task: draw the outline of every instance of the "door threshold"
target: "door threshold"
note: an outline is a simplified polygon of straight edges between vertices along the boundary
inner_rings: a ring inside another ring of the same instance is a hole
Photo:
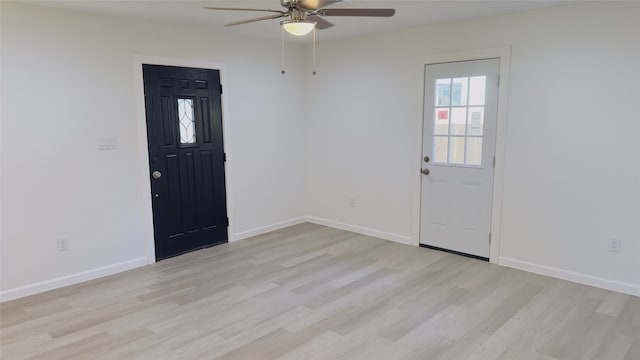
[[[466,257],[484,261],[489,262],[489,258],[476,255],[469,254],[448,249],[437,247],[420,243],[419,246],[421,247],[430,249],[449,253]]]
[[[168,256],[162,257],[156,257],[156,262],[163,260],[169,259],[175,257],[188,254],[194,252],[205,249],[228,243],[228,240],[224,240],[222,241],[221,241],[210,244],[203,245],[192,249],[190,249],[180,252]]]

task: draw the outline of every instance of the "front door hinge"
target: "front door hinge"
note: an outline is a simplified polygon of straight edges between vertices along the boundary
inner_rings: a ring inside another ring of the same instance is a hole
[[[496,158],[494,154],[493,159],[493,168],[495,168],[496,164]]]
[[[223,88],[222,84],[219,85],[220,93],[221,95],[223,92]]]
[[[500,75],[498,75],[497,78],[497,86],[499,89],[500,85]]]
[[[227,158],[226,153],[223,153],[223,162],[226,162],[227,160]]]
[[[489,234],[489,244],[491,244],[491,239],[492,241],[491,236],[491,231]]]
[[[226,225],[228,228],[229,224],[229,219],[227,216],[226,221]]]

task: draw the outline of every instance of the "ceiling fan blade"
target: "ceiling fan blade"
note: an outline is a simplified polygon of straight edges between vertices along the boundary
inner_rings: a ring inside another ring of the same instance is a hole
[[[320,17],[315,15],[312,15],[307,17],[307,19],[312,21],[316,23],[316,29],[321,30],[335,26],[334,25],[334,24]]]
[[[245,8],[240,8],[220,7],[204,7],[205,9],[212,10],[223,10],[244,11],[265,12],[271,12],[281,14],[285,15],[283,14],[287,13],[285,11],[266,9]]]
[[[265,20],[280,18],[286,16],[285,14],[274,14],[276,15],[272,15],[261,17],[249,19],[234,22],[224,25],[227,26],[233,26],[237,25],[250,23]]]
[[[371,17],[391,17],[396,13],[395,9],[371,9],[349,8],[333,8],[320,10],[317,13],[322,16],[348,16]]]
[[[337,3],[343,1],[341,0],[298,0],[297,4],[296,5],[301,8],[303,8],[309,10],[317,10],[332,4]]]

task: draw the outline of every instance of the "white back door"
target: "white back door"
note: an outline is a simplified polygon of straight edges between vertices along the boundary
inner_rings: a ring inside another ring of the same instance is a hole
[[[425,66],[425,90],[423,128],[423,151],[421,195],[421,218],[420,241],[422,245],[466,254],[488,259],[490,247],[490,232],[492,200],[499,77],[499,58],[428,65]]]

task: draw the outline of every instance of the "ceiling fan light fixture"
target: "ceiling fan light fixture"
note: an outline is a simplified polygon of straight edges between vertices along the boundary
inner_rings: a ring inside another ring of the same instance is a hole
[[[286,32],[292,35],[297,36],[302,36],[306,35],[312,31],[315,27],[315,23],[310,21],[304,20],[287,20],[280,22]]]

